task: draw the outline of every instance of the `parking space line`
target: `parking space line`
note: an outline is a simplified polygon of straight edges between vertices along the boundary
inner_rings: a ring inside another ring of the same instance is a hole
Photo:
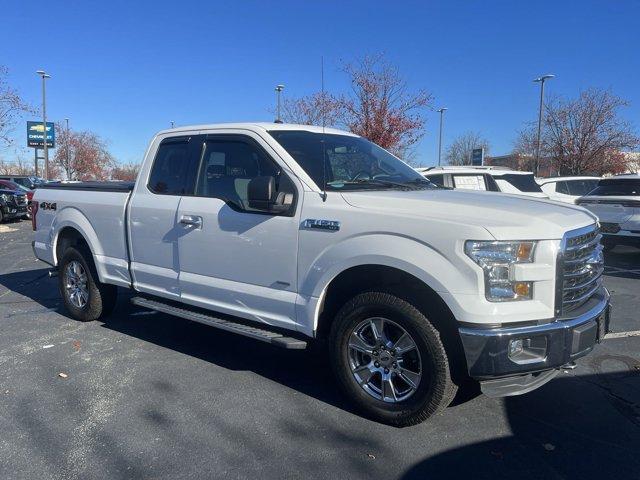
[[[606,334],[604,338],[607,339],[623,338],[628,337],[633,337],[640,336],[640,330],[635,330],[637,331],[617,332],[611,332]]]
[[[619,267],[609,266],[605,266],[605,275],[608,273],[629,273],[633,274],[640,275],[640,269],[635,269]]]

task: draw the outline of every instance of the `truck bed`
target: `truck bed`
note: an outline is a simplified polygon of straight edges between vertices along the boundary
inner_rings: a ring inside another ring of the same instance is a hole
[[[91,248],[100,280],[122,286],[130,285],[126,214],[128,203],[134,184],[130,182],[76,182],[70,183],[52,182],[38,187],[34,195],[34,201],[38,203],[36,215],[36,229],[34,241],[34,253],[39,259],[57,267],[59,261],[57,249],[65,235],[72,230],[79,232]]]

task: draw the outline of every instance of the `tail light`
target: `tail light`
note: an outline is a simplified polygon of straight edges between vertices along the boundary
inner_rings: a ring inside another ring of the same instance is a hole
[[[39,205],[37,201],[33,201],[32,203],[31,201],[31,214],[32,230],[35,231],[37,230],[36,217],[36,213],[37,215]]]

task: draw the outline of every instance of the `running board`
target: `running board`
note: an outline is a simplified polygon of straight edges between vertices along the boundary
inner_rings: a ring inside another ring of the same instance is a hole
[[[280,333],[243,324],[215,317],[214,315],[193,311],[186,308],[177,307],[163,302],[142,297],[133,297],[130,302],[135,305],[208,325],[217,328],[251,338],[269,343],[276,346],[288,349],[305,349],[307,346],[307,341],[285,336]]]

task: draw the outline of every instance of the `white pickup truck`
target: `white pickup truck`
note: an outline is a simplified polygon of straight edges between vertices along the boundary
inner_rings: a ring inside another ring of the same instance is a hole
[[[546,383],[563,367],[591,351],[607,330],[610,296],[601,283],[603,262],[597,218],[579,207],[497,193],[452,190],[434,185],[397,158],[363,138],[338,130],[296,125],[246,123],[185,127],[159,132],[149,146],[136,183],[94,182],[43,185],[36,191],[33,216],[35,256],[53,267],[67,311],[77,320],[92,320],[107,315],[115,304],[116,286],[135,290],[134,304],[261,340],[285,348],[304,349],[311,340],[324,339],[341,389],[365,414],[376,420],[399,426],[416,424],[449,405],[459,384],[473,378],[489,396],[522,394]]]

